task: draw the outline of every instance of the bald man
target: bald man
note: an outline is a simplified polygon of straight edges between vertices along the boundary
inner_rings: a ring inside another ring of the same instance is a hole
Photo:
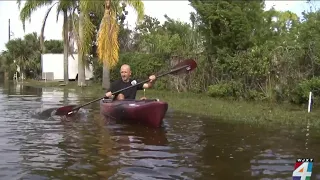
[[[129,65],[125,64],[123,65],[122,65],[120,69],[121,79],[117,80],[111,84],[111,86],[108,90],[106,94],[106,97],[111,98],[112,96],[112,92],[114,92],[127,87],[133,85],[140,82],[131,78],[131,69]],[[141,84],[123,91],[118,94],[117,93],[113,99],[117,100],[130,99],[134,99],[136,98],[136,94],[138,90],[142,90],[144,89],[151,88],[152,87],[154,82],[156,79],[155,75],[148,76],[150,81],[147,83]]]

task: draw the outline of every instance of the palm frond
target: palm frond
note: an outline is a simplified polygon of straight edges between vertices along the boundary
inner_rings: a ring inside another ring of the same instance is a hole
[[[124,2],[130,6],[136,11],[137,15],[137,22],[139,23],[143,20],[145,12],[144,5],[143,1],[141,0],[125,0]]]
[[[80,42],[83,44],[82,49],[83,53],[85,54],[89,54],[91,49],[91,44],[92,46],[94,32],[96,27],[95,26],[91,21],[89,17],[89,15],[84,15],[84,24],[83,29],[84,35],[83,42]]]
[[[97,53],[100,61],[109,68],[113,67],[117,64],[119,56],[119,45],[118,41],[119,25],[117,24],[116,15],[115,13],[109,10],[105,10],[104,16],[101,22],[97,40],[97,46],[98,44]]]
[[[21,0],[17,0],[16,2],[18,6],[18,9],[20,9],[21,5]]]
[[[29,0],[27,1],[26,1],[23,7],[20,12],[20,20],[22,21],[23,27],[24,32],[25,30],[25,21],[29,19],[30,22],[31,20],[31,14],[39,8],[43,6],[49,5],[52,4],[52,0],[39,0],[33,1]],[[18,2],[19,7],[21,5],[19,1]]]
[[[59,0],[59,5],[57,6],[56,13],[57,11],[56,16],[56,22],[58,22],[60,14],[65,11],[67,11],[71,9],[69,8],[73,6],[72,5],[73,1],[71,0]]]
[[[110,10],[114,12],[118,15],[118,13],[122,11],[122,7],[120,6],[121,2],[120,0],[113,0],[109,3],[111,3],[110,6]]]
[[[59,0],[59,6],[57,6],[56,22],[57,21],[59,20],[59,16],[61,12],[66,11],[72,11],[72,6],[73,8],[76,3],[76,0]]]
[[[105,0],[99,0],[92,2],[89,4],[89,8],[90,12],[94,12],[95,14],[96,15],[100,17],[103,17],[105,9],[104,10],[104,6]]]
[[[60,4],[57,6],[56,13],[56,22],[58,22],[61,11],[62,13],[63,11],[64,10]]]
[[[48,17],[48,16],[51,11],[53,7],[53,6],[57,4],[57,2],[53,4],[47,11],[44,18],[41,29],[40,38],[40,45],[43,52],[45,51],[44,42],[44,31],[46,23],[46,21]]]
[[[94,32],[96,28],[94,24],[91,22],[90,17],[90,8],[93,6],[89,6],[93,3],[90,1],[80,1],[79,4],[80,9],[80,13],[83,13],[82,31],[82,38],[78,39],[82,42],[78,43],[81,45],[77,48],[79,48],[80,52],[82,52],[85,57],[90,53],[92,45]],[[83,58],[83,62],[86,68],[89,66],[88,61],[85,60],[85,58]]]
[[[92,47],[93,40],[95,28],[96,28],[94,24],[92,23],[88,14],[86,14],[85,16],[84,14],[84,19],[83,34],[83,38],[81,44],[82,51],[86,58],[90,54]],[[84,61],[84,64],[87,69],[89,66],[89,61]]]
[[[76,39],[76,35],[74,33],[74,28],[77,28],[75,27],[74,26],[73,21],[76,21],[75,24],[78,24],[78,22],[77,18],[73,18],[73,16],[78,16],[74,13],[70,12],[70,14],[68,16],[68,26],[69,30],[68,28],[69,35],[68,40],[69,44],[68,49],[69,49],[69,53],[73,59],[75,59],[73,55],[74,51],[74,41],[78,40]]]
[[[70,15],[71,19],[72,27],[74,28],[68,30],[71,30],[77,45],[78,50],[78,52],[81,45],[80,44],[79,29],[79,18],[77,14],[75,13],[71,13]]]
[[[84,14],[88,14],[93,13],[98,16],[102,17],[104,13],[104,6],[105,0],[97,0],[95,1],[80,1],[80,10],[84,12],[86,13]]]

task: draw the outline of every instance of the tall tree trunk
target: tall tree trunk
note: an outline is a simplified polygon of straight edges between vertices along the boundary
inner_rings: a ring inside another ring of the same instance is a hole
[[[21,81],[23,81],[25,77],[25,70],[21,69],[20,70],[20,77]]]
[[[68,50],[69,45],[68,32],[69,31],[68,24],[68,15],[66,10],[62,13],[64,13],[63,32],[63,34],[64,38],[63,36],[64,46],[64,83],[67,84],[68,84],[69,79],[68,72],[68,55],[69,57]]]
[[[84,58],[84,54],[82,48],[83,47],[79,48],[78,46],[79,51],[78,49],[78,86],[85,86],[85,73]],[[84,31],[83,32],[84,22],[84,16],[83,11],[80,10],[79,21],[79,30],[80,46],[84,46],[83,45]]]
[[[103,89],[108,89],[110,86],[110,71],[108,67],[106,66],[108,65],[104,65],[103,68],[102,84]]]
[[[9,80],[9,71],[5,70],[4,73],[4,80]]]

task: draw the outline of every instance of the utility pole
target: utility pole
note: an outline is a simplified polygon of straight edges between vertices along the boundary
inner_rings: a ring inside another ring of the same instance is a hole
[[[10,30],[11,32],[10,25],[10,18],[8,21],[8,43],[10,40]],[[9,74],[7,70],[4,70],[4,79],[5,81],[9,79]]]
[[[8,21],[8,40],[10,41],[11,34],[10,23],[10,18]]]

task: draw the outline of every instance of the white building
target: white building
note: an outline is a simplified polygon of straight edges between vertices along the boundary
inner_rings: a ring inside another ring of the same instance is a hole
[[[41,55],[41,59],[42,79],[44,80],[59,81],[63,81],[64,79],[64,55],[62,54],[43,54]],[[68,64],[68,68],[69,80],[75,80],[77,79],[78,71],[78,54],[73,54],[73,58],[70,54],[67,60],[69,60]],[[85,68],[85,76],[86,80],[93,78],[93,68],[90,64],[89,68]]]

